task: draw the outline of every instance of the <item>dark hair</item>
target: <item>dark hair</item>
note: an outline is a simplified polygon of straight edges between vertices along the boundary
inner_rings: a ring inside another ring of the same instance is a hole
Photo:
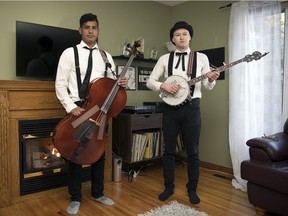
[[[82,15],[79,21],[80,25],[81,28],[84,24],[85,23],[89,21],[96,21],[97,25],[98,28],[99,26],[99,24],[97,16],[91,13],[87,13],[83,15]]]

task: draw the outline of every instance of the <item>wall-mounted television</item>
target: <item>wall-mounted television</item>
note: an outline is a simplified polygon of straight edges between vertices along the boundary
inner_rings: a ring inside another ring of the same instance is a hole
[[[215,48],[204,50],[200,50],[199,52],[206,54],[212,67],[216,67],[217,68],[223,66],[223,62],[225,62],[225,48],[223,47],[219,47],[221,48]],[[225,78],[225,72],[221,72],[219,77],[218,80],[224,80]]]
[[[71,47],[77,45],[81,41],[81,37],[78,30],[75,30],[45,25],[26,22],[20,21],[16,21],[16,76],[27,77],[40,80],[55,80],[56,73],[59,59],[62,53],[66,48]]]

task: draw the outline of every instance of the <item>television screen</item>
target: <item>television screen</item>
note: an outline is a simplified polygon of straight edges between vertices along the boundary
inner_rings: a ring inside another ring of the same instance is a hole
[[[81,37],[78,30],[75,30],[63,28],[44,25],[25,22],[20,21],[16,21],[16,76],[28,77],[32,77],[36,79],[43,80],[55,80],[58,62],[60,57],[62,53],[66,48],[74,46],[80,43]]]
[[[212,67],[216,67],[217,68],[223,66],[223,62],[225,62],[225,48],[223,47],[219,47],[221,48],[216,48],[204,50],[200,50],[199,52],[206,54]],[[224,80],[225,78],[225,72],[221,72],[219,77],[218,80]]]

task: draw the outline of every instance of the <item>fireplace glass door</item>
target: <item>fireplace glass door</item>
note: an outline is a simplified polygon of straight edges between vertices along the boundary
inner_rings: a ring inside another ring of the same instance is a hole
[[[40,120],[25,120],[19,121],[19,125],[20,163],[20,194],[23,195],[36,192],[67,185],[67,170],[68,162],[62,157],[53,144],[53,138],[52,140],[53,130],[61,119],[42,119]],[[86,181],[90,179],[90,166],[84,168],[82,174],[82,181]]]
[[[52,142],[52,135],[50,134],[46,134],[48,135],[42,134],[44,135],[40,136],[23,135],[23,143],[25,155],[25,159],[24,168],[24,174],[29,173],[40,171],[44,171],[51,170],[65,166],[65,161],[55,147]]]

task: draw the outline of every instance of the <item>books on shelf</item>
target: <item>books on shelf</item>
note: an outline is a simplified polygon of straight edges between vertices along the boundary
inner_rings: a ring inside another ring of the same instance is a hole
[[[162,148],[160,144],[160,132],[158,131],[152,131],[150,132],[133,132],[132,135],[131,157],[131,162],[135,162],[140,161],[144,159],[149,159],[163,155],[162,154]]]

